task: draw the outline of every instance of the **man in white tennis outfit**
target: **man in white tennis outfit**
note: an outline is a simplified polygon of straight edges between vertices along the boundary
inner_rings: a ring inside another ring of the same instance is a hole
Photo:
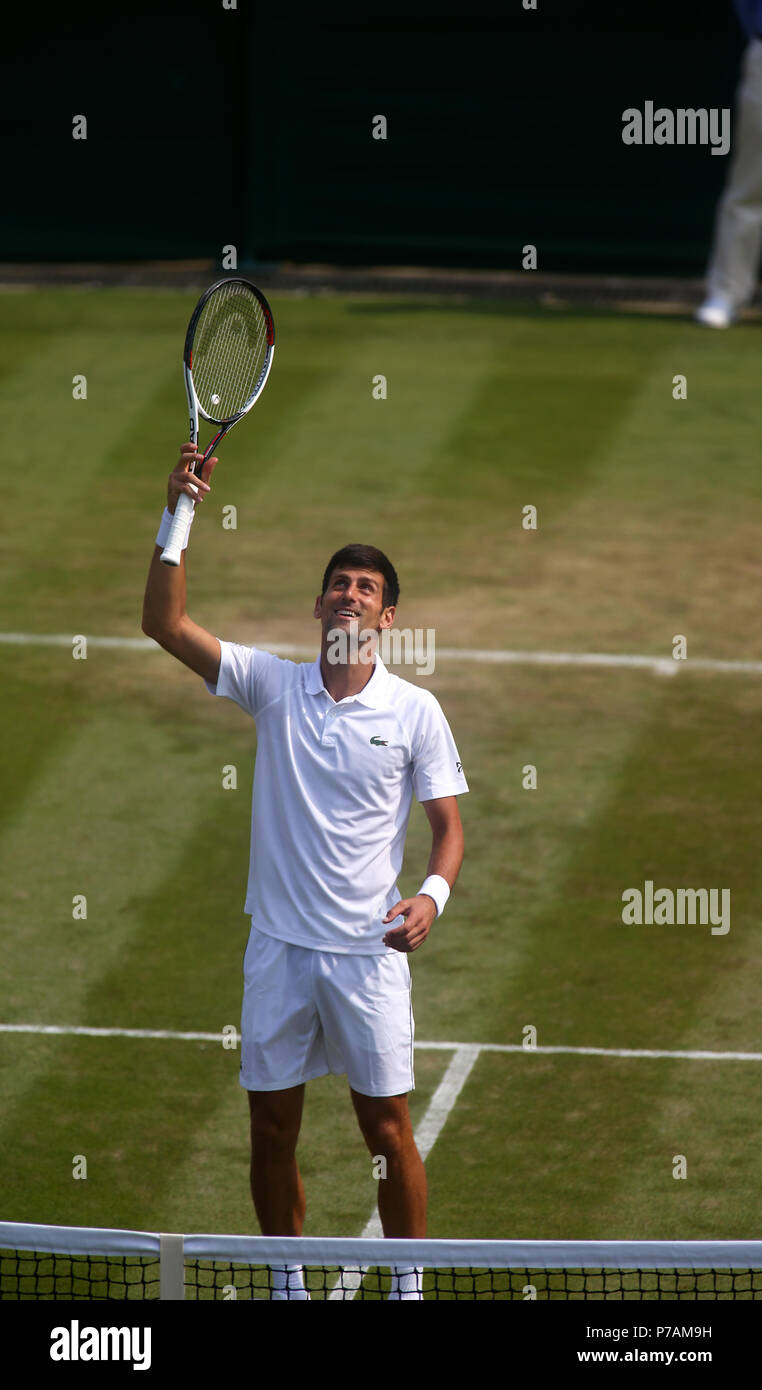
[[[387,671],[368,635],[393,626],[399,589],[396,573],[385,555],[371,546],[347,546],[330,559],[313,612],[322,629],[321,654],[311,663],[297,664],[264,651],[218,640],[186,616],[185,556],[179,567],[163,566],[159,558],[178,495],[197,487],[202,501],[217,459],[207,461],[200,481],[188,472],[199,453],[187,443],[169,480],[168,503],[147,581],[142,630],[204,679],[211,693],[234,700],[257,721],[257,748],[253,795],[250,869],[245,909],[252,923],[244,964],[240,1083],[249,1093],[252,1143],[251,1188],[263,1235],[300,1235],[306,1203],[295,1155],[307,1081],[327,1073],[346,1074],[360,1127],[372,1156],[385,1158],[386,1177],[378,1183],[379,1214],[386,1237],[426,1236],[426,1179],[409,1120],[407,1094],[413,1087],[413,1023],[407,953],[420,947],[444,907],[462,863],[464,841],[456,797],[468,789],[452,734],[435,696]],[[425,879],[415,897],[400,899],[397,882],[413,795],[422,802],[432,828],[432,848]],[[274,1296],[305,1298],[299,1269],[286,1271]],[[398,1297],[420,1297],[416,1278],[402,1277]]]

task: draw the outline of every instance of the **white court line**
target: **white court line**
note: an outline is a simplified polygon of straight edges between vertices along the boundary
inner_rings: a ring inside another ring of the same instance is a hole
[[[681,668],[732,674],[762,675],[762,662],[724,660],[705,658],[689,658],[684,661],[676,661],[670,656],[626,654],[545,652],[438,647],[435,652],[435,657],[476,663],[529,664],[548,666],[614,667],[646,669],[661,675],[677,675]],[[0,644],[14,645],[71,647],[75,634],[0,633]],[[151,638],[109,637],[85,635],[89,647],[131,650],[162,650]],[[314,657],[316,647],[298,644],[274,643],[263,649],[277,655],[290,656],[305,655]]]
[[[421,1158],[424,1162],[436,1142],[459,1095],[468,1078],[481,1050],[478,1045],[456,1045],[456,1051],[415,1133],[415,1139]],[[353,1299],[362,1282],[366,1268],[349,1266],[343,1269],[339,1279],[328,1297],[329,1301],[348,1301]],[[362,1238],[383,1238],[383,1231],[377,1210],[363,1228]],[[422,1048],[426,1044],[416,1044]]]
[[[762,1061],[762,1052],[652,1049],[633,1049],[554,1045],[537,1045],[530,1048],[520,1044],[465,1043],[454,1041],[415,1041],[415,1049],[459,1052],[527,1053],[613,1057],[729,1061]],[[192,1041],[229,1042],[230,1038],[222,1033],[202,1032],[179,1032],[168,1030],[131,1029],[79,1026],[28,1024],[0,1024],[0,1033],[24,1033],[38,1035],[56,1035]]]
[[[9,645],[50,646],[72,647],[75,634],[40,634],[14,633],[0,633],[0,643]],[[132,649],[151,649],[162,650],[151,638],[106,637],[89,636],[81,633],[76,636],[87,636],[88,644],[96,647]]]
[[[481,1052],[558,1054],[631,1058],[653,1058],[731,1061],[762,1061],[762,1053],[758,1052],[647,1049],[633,1049],[554,1045],[537,1045],[529,1048],[522,1044],[476,1044]],[[463,1044],[444,1042],[423,1042],[415,1045],[428,1050],[441,1049],[450,1050]]]
[[[38,1025],[16,1024],[0,1024],[0,1032],[8,1032],[61,1035],[76,1035],[98,1037],[122,1037],[131,1038],[221,1042],[225,1041],[223,1033],[193,1032],[177,1032],[164,1030],[104,1028],[81,1026]]]

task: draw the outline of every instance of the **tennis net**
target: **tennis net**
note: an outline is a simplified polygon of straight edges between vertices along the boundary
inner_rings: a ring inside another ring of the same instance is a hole
[[[165,1234],[127,1230],[0,1223],[0,1300],[241,1299],[351,1299],[448,1300],[762,1300],[762,1241],[594,1241],[398,1240]]]

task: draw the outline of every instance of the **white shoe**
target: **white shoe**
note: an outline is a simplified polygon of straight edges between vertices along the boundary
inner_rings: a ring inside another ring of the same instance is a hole
[[[695,313],[695,318],[698,323],[716,328],[728,328],[735,320],[737,316],[732,303],[722,296],[709,296]]]
[[[270,1266],[271,1276],[270,1301],[301,1301],[310,1300],[310,1295],[304,1284],[304,1273],[302,1265],[289,1264],[280,1266]]]
[[[392,1287],[387,1296],[387,1301],[423,1301],[422,1285],[423,1281],[423,1268],[396,1265],[391,1267],[392,1281]]]

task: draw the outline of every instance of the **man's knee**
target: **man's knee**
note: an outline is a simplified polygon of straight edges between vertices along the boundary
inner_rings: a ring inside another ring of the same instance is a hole
[[[384,1156],[390,1163],[406,1152],[412,1141],[411,1137],[406,1126],[400,1120],[382,1120],[363,1133],[367,1143],[372,1153]]]
[[[289,1092],[249,1092],[252,1151],[264,1155],[275,1154],[282,1156],[294,1153],[299,1136],[301,1120],[301,1103]]]
[[[371,1152],[392,1159],[406,1150],[413,1142],[413,1138],[406,1097],[380,1098],[362,1097],[353,1092],[353,1098],[358,1119],[363,1136]]]

